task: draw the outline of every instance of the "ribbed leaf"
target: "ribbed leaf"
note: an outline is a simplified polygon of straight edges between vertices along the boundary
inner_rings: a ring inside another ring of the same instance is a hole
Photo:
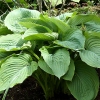
[[[61,34],[65,33],[70,27],[69,25],[62,21],[55,18],[50,18],[49,20],[53,23],[58,27],[58,31],[61,31]]]
[[[68,87],[72,95],[78,100],[94,100],[97,95],[99,88],[99,80],[96,70],[93,68],[80,61],[76,62],[75,66],[76,70],[75,74],[73,78],[72,82],[67,82]]]
[[[39,12],[35,10],[31,10],[23,8],[18,8],[18,9],[11,11],[6,17],[4,21],[5,24],[8,28],[9,29],[16,32],[22,32],[26,30],[26,28],[21,26],[19,23],[19,19],[20,20],[24,18],[31,18],[29,17],[34,18],[38,18],[40,14]]]
[[[22,38],[21,34],[7,34],[9,35],[1,36],[0,37],[0,51],[14,51],[28,48],[30,47],[30,43],[24,40],[22,40]]]
[[[39,20],[34,23],[39,24],[45,26],[49,28],[55,32],[58,32],[58,28],[54,22],[52,22],[50,17],[45,16],[41,15]]]
[[[57,76],[59,78],[65,74],[65,72],[66,74],[69,68],[70,60],[69,52],[65,49],[58,49],[54,54],[50,54],[46,48],[44,47],[43,46],[40,50],[42,56],[44,60],[47,64],[52,70],[55,76]]]
[[[79,50],[84,49],[85,39],[85,37],[83,35],[81,30],[75,29],[69,29],[63,37],[62,41],[58,40],[54,41],[54,43],[63,47],[75,50]]]
[[[69,67],[69,69],[67,73],[62,77],[65,81],[66,80],[72,81],[74,74],[75,70],[75,66],[73,60],[71,60]]]
[[[28,27],[26,28],[31,28],[33,25],[34,27],[34,23],[36,25],[41,25],[47,27],[51,30],[55,32],[58,32],[58,28],[55,23],[51,21],[51,18],[45,16],[45,18],[42,14],[40,17],[40,19],[38,18],[27,18],[21,19],[19,23],[23,26]],[[31,25],[32,25],[32,26],[31,26]]]
[[[89,37],[86,41],[86,46],[84,47],[88,50],[84,50],[80,52],[80,56],[82,60],[83,61],[89,65],[93,67],[95,67],[100,68],[100,37]]]
[[[68,24],[72,26],[80,25],[90,21],[93,22],[100,23],[100,18],[95,15],[89,15],[83,14],[85,15],[77,15],[73,16],[68,20]]]
[[[85,26],[87,31],[100,32],[100,22],[99,24],[92,22],[89,22],[85,23]]]
[[[85,44],[86,49],[91,51],[98,55],[99,57],[100,55],[100,37],[91,37],[87,39],[86,42],[86,46]]]
[[[45,61],[41,58],[42,59],[39,59],[38,63],[39,67],[47,73],[52,74],[50,75],[54,75],[52,69],[47,65]]]
[[[31,28],[30,28],[24,33],[23,38],[26,40],[55,40],[58,36],[58,34],[53,32],[48,28],[47,27],[38,25],[39,26],[35,26]]]
[[[4,90],[10,87],[12,87],[17,84],[20,83],[22,83],[28,76],[32,75],[32,74],[36,69],[37,71],[37,68],[38,66],[36,62],[32,61],[32,60],[30,56],[31,55],[26,54],[22,54],[18,56],[16,55],[9,58],[1,65],[0,72],[0,91]]]
[[[46,18],[42,19],[32,18],[25,18],[21,20],[20,19],[20,24],[27,28],[30,28],[35,25],[41,25],[49,28],[50,30],[55,31],[55,30],[57,27],[55,24],[49,21],[49,17],[48,19]]]
[[[79,53],[82,61],[91,66],[92,67],[100,68],[100,56],[99,56],[93,52],[88,50],[84,50]]]
[[[96,37],[94,36],[99,37],[100,37],[100,32],[89,31],[85,31],[84,34],[85,37],[88,38],[92,36]]]

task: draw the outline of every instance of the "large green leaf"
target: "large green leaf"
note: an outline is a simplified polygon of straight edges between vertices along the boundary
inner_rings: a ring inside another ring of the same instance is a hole
[[[22,40],[22,38],[21,34],[7,34],[9,35],[1,36],[0,37],[0,51],[14,51],[28,48],[32,45],[29,44],[31,43],[24,40]]]
[[[91,22],[100,23],[100,18],[95,15],[81,14],[80,15],[76,15],[71,17],[68,21],[68,24],[72,26],[74,26],[84,24],[87,22]]]
[[[44,17],[41,15],[40,19],[36,18],[25,18],[21,20],[20,21],[19,23],[23,26],[27,28],[30,28],[35,25],[41,25],[47,27],[51,30],[55,32],[57,32],[58,29],[56,25],[54,25],[56,24],[52,22],[51,23],[50,18],[46,17]]]
[[[86,41],[85,49],[86,47],[86,49],[91,51],[95,53],[100,56],[100,37],[90,36],[92,37],[89,37]]]
[[[69,68],[70,60],[69,52],[65,49],[60,49],[56,50],[54,54],[50,54],[46,48],[44,47],[43,47],[40,49],[41,55],[42,56],[44,60],[47,64],[52,70],[55,76],[57,76],[59,78],[65,74],[65,72],[66,74]]]
[[[49,20],[53,23],[58,27],[58,31],[61,31],[59,33],[63,34],[71,27],[69,25],[62,21],[55,18],[50,18]]]
[[[75,69],[74,61],[72,59],[69,66],[69,69],[67,73],[62,77],[65,81],[66,80],[72,81],[74,75]]]
[[[62,41],[60,40],[53,41],[55,42],[54,43],[63,47],[75,50],[79,50],[84,49],[85,41],[85,37],[83,35],[81,30],[77,29],[71,29],[73,28],[69,29],[63,37]]]
[[[26,31],[25,32],[23,36],[24,39],[27,40],[56,40],[54,39],[58,38],[58,34],[53,32],[48,28],[44,26],[39,25],[37,26],[38,25],[35,26],[31,28],[30,28]]]
[[[34,60],[33,62],[30,56],[31,55],[26,54],[22,54],[18,56],[18,55],[13,56],[9,58],[1,65],[0,72],[0,91],[4,90],[10,87],[12,87],[17,84],[20,83],[22,83],[28,76],[32,75],[32,73],[36,70],[37,70],[38,65]]]
[[[85,23],[85,26],[87,31],[100,32],[100,22],[99,24],[92,22],[89,22]]]
[[[38,62],[39,67],[47,73],[52,74],[50,75],[54,75],[53,71],[52,70],[41,57]]]
[[[85,37],[88,38],[92,36],[96,37],[94,36],[99,37],[100,37],[100,32],[90,31],[85,31],[84,34]]]
[[[100,56],[99,56],[93,52],[88,50],[84,50],[79,53],[82,61],[93,67],[100,68]]]
[[[100,68],[100,37],[89,37],[86,41],[86,46],[84,47],[88,50],[79,51],[81,52],[79,53],[82,60],[83,61],[89,65],[93,67],[95,67]]]
[[[72,95],[78,100],[94,100],[97,95],[99,88],[99,80],[96,70],[93,68],[80,61],[77,61],[75,64],[76,71],[72,81],[71,82],[67,82],[68,87]]]
[[[47,27],[54,31],[54,32],[58,32],[58,26],[56,25],[56,23],[51,20],[51,17],[48,17],[41,15],[40,18],[43,21],[43,24],[42,25],[45,26],[45,23],[49,24],[49,28],[48,25],[46,25]],[[40,22],[39,22],[40,25]],[[46,22],[44,23],[44,22]],[[51,28],[50,28],[51,27]]]
[[[23,8],[18,8],[18,9],[11,11],[6,17],[4,21],[5,24],[8,28],[9,29],[16,32],[22,32],[26,30],[26,28],[20,25],[19,22],[21,19],[28,18],[38,18],[40,14],[39,12],[35,10],[31,10]]]
[[[70,27],[69,25],[62,21],[58,19],[53,17],[48,17],[42,16],[40,17],[43,21],[47,22],[51,27],[52,25],[52,29],[56,32],[58,32],[62,34],[66,32]]]
[[[21,19],[19,23],[23,26],[27,27],[25,28],[30,28],[35,25],[41,25],[47,27],[51,30],[55,32],[58,32],[58,28],[56,24],[51,20],[51,18],[46,16],[40,15],[40,19],[38,18],[27,18]]]

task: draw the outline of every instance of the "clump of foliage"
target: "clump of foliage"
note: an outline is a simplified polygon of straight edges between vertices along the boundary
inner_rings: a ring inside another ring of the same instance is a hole
[[[85,14],[67,13],[60,15],[56,17],[51,17],[42,14],[36,10],[31,10],[23,8],[19,8],[12,11],[3,19],[1,19],[0,24],[0,91],[4,91],[5,90],[4,96],[2,100],[4,100],[5,97],[8,90],[17,84],[22,83],[27,77],[32,75],[35,79],[36,78],[43,90],[45,94],[45,98],[47,99],[52,97],[56,94],[61,92],[66,93],[68,93],[68,89],[72,95],[78,100],[92,100],[96,98],[99,88],[99,80],[98,75],[96,71],[96,68],[100,68],[100,19],[98,16],[90,14]]]

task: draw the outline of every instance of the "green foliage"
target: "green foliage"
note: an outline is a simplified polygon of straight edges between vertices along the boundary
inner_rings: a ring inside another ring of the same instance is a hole
[[[66,13],[66,14],[55,17],[50,17],[46,16],[35,10],[31,10],[23,8],[19,8],[12,11],[5,17],[1,24],[0,29],[1,34],[0,35],[0,91],[6,90],[5,95],[7,91],[7,89],[11,88],[15,85],[23,82],[27,77],[32,75],[38,81],[42,88],[45,94],[45,98],[48,99],[52,97],[61,91],[64,91],[64,93],[67,93],[69,88],[71,94],[78,100],[93,100],[96,98],[99,88],[99,79],[96,70],[96,68],[100,68],[100,53],[99,55],[100,49],[100,28],[99,30],[100,24],[100,19],[98,16],[94,15],[86,14],[86,15],[71,13]]]
[[[75,71],[76,69],[75,74],[72,81],[71,82],[67,82],[67,85],[69,89],[74,96],[77,100],[94,100],[97,94],[98,88],[98,84],[97,86],[98,81],[97,74],[94,68],[91,67],[87,65],[83,62],[79,61],[75,62]]]

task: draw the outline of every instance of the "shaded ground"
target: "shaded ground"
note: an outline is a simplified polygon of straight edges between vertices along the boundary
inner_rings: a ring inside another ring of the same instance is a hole
[[[14,88],[10,89],[7,95],[6,100],[45,100],[43,91],[42,91],[41,87],[37,84],[35,79],[33,77],[29,77],[29,78],[25,80],[23,84],[15,86]],[[57,95],[53,98],[49,100],[66,100],[66,98],[69,100],[76,100],[71,96],[69,96],[64,94],[61,94]],[[1,100],[1,97],[0,99]]]

